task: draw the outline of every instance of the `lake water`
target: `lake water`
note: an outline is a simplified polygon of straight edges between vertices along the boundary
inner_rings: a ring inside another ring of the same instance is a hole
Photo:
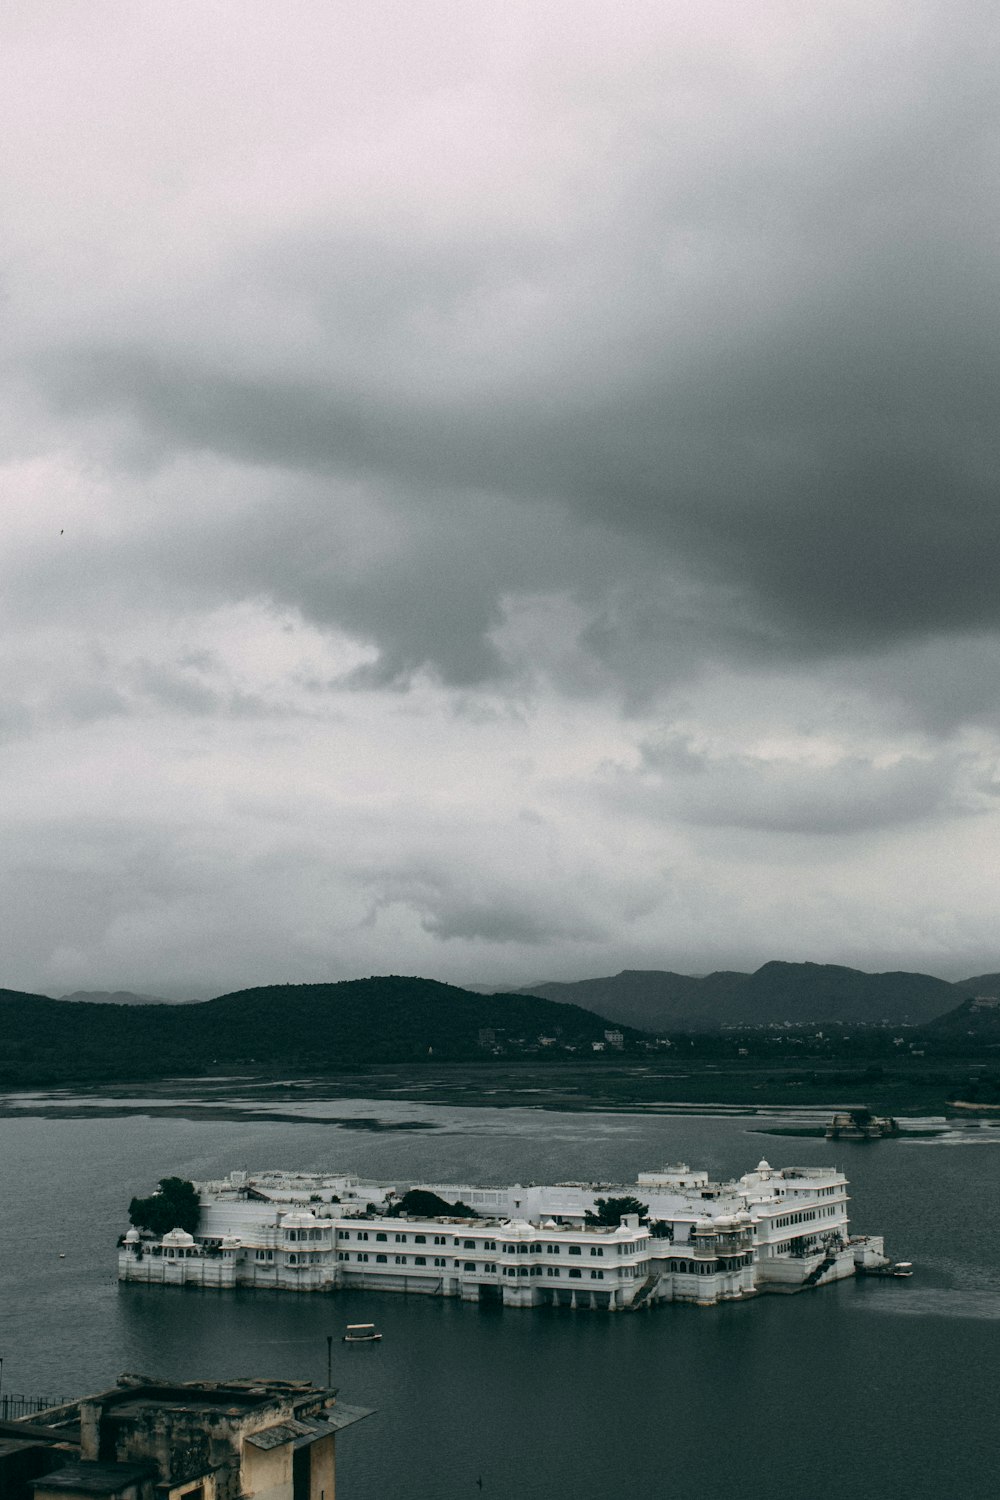
[[[337,1101],[318,1110],[299,1103],[300,1120],[269,1121],[249,1106],[239,1120],[150,1116],[138,1100],[117,1118],[92,1114],[64,1100],[66,1118],[42,1118],[30,1112],[0,1119],[0,1340],[5,1390],[71,1396],[106,1386],[126,1370],[186,1379],[252,1375],[325,1379],[327,1334],[334,1334],[334,1379],[345,1400],[377,1408],[377,1415],[344,1434],[338,1446],[338,1494],[345,1500],[605,1500],[628,1489],[654,1496],[791,1500],[847,1494],[893,1500],[998,1493],[995,1441],[1000,1361],[1000,1130],[970,1127],[942,1137],[856,1145],[758,1135],[762,1121],[441,1108],[408,1102]],[[916,1263],[912,1281],[854,1281],[793,1297],[768,1297],[714,1309],[665,1306],[637,1315],[490,1309],[435,1299],[358,1293],[321,1297],[117,1286],[115,1245],[131,1195],[148,1193],[161,1175],[216,1176],[239,1166],[355,1171],[389,1180],[522,1181],[573,1178],[628,1180],[638,1171],[680,1159],[727,1177],[754,1166],[763,1154],[775,1165],[840,1164],[851,1179],[853,1228],[885,1234],[889,1253]],[[386,1337],[373,1348],[346,1349],[338,1339],[346,1321],[376,1321]]]

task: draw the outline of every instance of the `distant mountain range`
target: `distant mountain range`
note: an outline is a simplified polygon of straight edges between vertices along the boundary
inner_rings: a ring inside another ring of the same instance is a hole
[[[964,998],[985,993],[1000,994],[1000,975],[986,975],[953,983],[926,974],[905,972],[871,973],[840,966],[772,961],[752,973],[722,970],[701,978],[657,970],[626,970],[615,976],[568,983],[538,983],[524,991],[546,999],[583,1006],[618,1022],[649,1031],[713,1029],[722,1025],[755,1025],[780,1023],[885,1021],[921,1025],[951,1010]]]
[[[176,1000],[125,991],[108,992],[104,991],[77,991],[57,998],[67,1002],[124,1005],[159,1005],[192,1003],[185,1000]]]
[[[659,971],[626,971],[612,978],[534,986],[529,992],[482,994],[418,977],[383,976],[337,983],[256,987],[201,1002],[160,1003],[125,992],[83,992],[61,999],[0,989],[0,1087],[96,1079],[103,1082],[234,1071],[313,1073],[374,1064],[481,1060],[500,1045],[507,1056],[536,1054],[593,1056],[592,1043],[606,1044],[605,1030],[619,1026],[627,1047],[650,1033],[717,1030],[720,1026],[882,1021],[920,1026],[949,1046],[969,1036],[988,1045],[1000,1040],[1000,1005],[984,998],[1000,995],[1000,975],[983,975],[955,984],[918,973],[872,974],[837,966],[772,962],[751,974],[725,971],[700,978]]]

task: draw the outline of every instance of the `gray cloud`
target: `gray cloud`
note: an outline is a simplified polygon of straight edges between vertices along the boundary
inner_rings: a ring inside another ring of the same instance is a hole
[[[936,633],[996,629],[1000,522],[992,391],[1000,370],[992,210],[979,176],[995,126],[980,13],[923,7],[897,68],[883,66],[899,40],[895,16],[873,29],[866,52],[832,30],[823,43],[792,33],[790,71],[779,93],[753,67],[719,63],[694,90],[664,24],[653,81],[615,76],[607,112],[581,108],[572,71],[555,80],[553,119],[567,108],[591,153],[538,164],[531,212],[512,200],[505,215],[476,187],[460,220],[429,198],[413,235],[400,235],[397,210],[294,224],[225,242],[198,271],[163,264],[165,298],[145,301],[112,337],[88,320],[69,338],[57,322],[43,341],[24,314],[20,367],[64,414],[111,421],[128,446],[145,441],[151,454],[201,453],[312,478],[306,487],[279,486],[191,541],[201,567],[176,543],[144,561],[155,570],[175,556],[193,583],[201,572],[235,595],[258,588],[375,641],[385,657],[374,682],[429,664],[459,684],[504,674],[491,639],[508,594],[570,589],[592,616],[582,644],[639,691],[655,684],[664,636],[688,662],[788,660],[871,654]],[[349,535],[373,506],[394,533],[359,563]],[[604,576],[595,578],[593,524],[603,540]],[[557,230],[546,211],[545,189],[565,210]],[[693,621],[684,606],[696,591],[704,603]]]
[[[813,957],[914,952],[988,955],[994,904],[969,878],[990,845],[1000,697],[1000,465],[993,396],[1000,374],[1000,306],[991,179],[997,136],[994,17],[977,3],[806,12],[789,0],[705,8],[515,2],[489,18],[442,0],[383,14],[289,9],[99,4],[82,17],[42,6],[4,18],[5,339],[0,378],[6,399],[0,717],[7,781],[40,873],[16,864],[20,824],[0,874],[33,895],[17,963],[57,984],[152,989],[194,967],[298,977],[390,965],[472,975],[481,950],[512,979],[588,967],[598,951],[648,962],[781,948],[790,900]],[[908,895],[919,921],[891,897],[919,867],[934,875]],[[52,935],[58,905],[73,911],[63,943]],[[764,871],[752,894],[730,862]]]
[[[962,773],[968,769],[954,753],[922,758],[907,755],[884,766],[861,754],[842,756],[829,765],[746,755],[707,755],[679,738],[643,746],[641,771],[616,777],[614,784],[627,800],[649,815],[657,810],[696,824],[747,829],[779,834],[870,836],[873,831],[931,818],[946,810],[955,815],[976,809]]]

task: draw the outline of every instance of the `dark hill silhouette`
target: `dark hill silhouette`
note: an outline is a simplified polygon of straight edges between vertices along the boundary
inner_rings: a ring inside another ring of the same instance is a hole
[[[892,972],[877,975],[841,966],[773,961],[751,974],[723,970],[701,978],[664,971],[626,971],[611,978],[536,985],[531,992],[544,998],[586,1005],[617,1021],[649,1030],[713,1029],[724,1024],[746,1024],[881,1021],[920,1024],[953,1008],[956,988],[944,980],[920,973]]]
[[[977,995],[997,996],[1000,991],[995,987],[989,991],[977,989],[973,995],[969,995],[953,1009],[931,1021],[926,1028],[929,1034],[954,1040],[966,1037],[977,1042],[1000,1043],[1000,1006],[986,1005],[976,999]]]
[[[1000,974],[994,973],[978,976],[952,983],[952,989],[963,996],[973,998],[978,995],[991,995],[1000,996]]]
[[[583,1009],[525,995],[482,996],[423,978],[387,976],[336,983],[256,987],[199,1003],[128,1006],[53,999],[0,991],[0,1084],[94,1078],[106,1080],[148,1078],[250,1067],[312,1072],[377,1063],[481,1058],[480,1030],[492,1029],[501,1043],[534,1045],[540,1035],[556,1036],[562,1044],[588,1050],[590,1041],[601,1040],[608,1021]]]

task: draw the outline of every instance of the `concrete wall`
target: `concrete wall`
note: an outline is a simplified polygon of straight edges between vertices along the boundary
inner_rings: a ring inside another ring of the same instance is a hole
[[[292,1500],[293,1486],[291,1444],[268,1450],[262,1450],[246,1443],[243,1448],[241,1472],[241,1497],[245,1496],[247,1500]]]
[[[316,1442],[310,1447],[311,1465],[310,1500],[335,1500],[335,1437],[331,1435]]]

